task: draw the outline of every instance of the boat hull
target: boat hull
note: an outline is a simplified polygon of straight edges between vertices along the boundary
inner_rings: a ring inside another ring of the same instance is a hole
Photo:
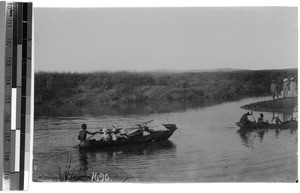
[[[291,121],[287,121],[280,124],[264,124],[266,123],[260,124],[252,122],[246,125],[241,124],[243,123],[237,122],[235,124],[243,130],[252,130],[269,129],[294,129],[298,128],[298,122],[293,120]]]
[[[119,139],[115,141],[94,140],[88,140],[80,144],[79,147],[81,149],[85,149],[102,148],[119,146],[126,145],[138,144],[149,143],[167,140],[175,131],[177,128],[175,124],[162,124],[169,130],[163,131],[157,131],[145,136],[141,135],[135,136],[128,139]]]

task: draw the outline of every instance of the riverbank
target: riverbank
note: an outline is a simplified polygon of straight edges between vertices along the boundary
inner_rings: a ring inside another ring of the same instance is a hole
[[[148,106],[153,103],[150,108],[155,110],[159,104],[187,103],[193,103],[200,104],[198,106],[229,101],[233,101],[248,97],[262,96],[266,96],[270,94],[270,84],[274,79],[278,82],[279,90],[282,88],[280,82],[283,78],[292,76],[297,78],[297,69],[283,69],[279,70],[265,70],[251,71],[249,70],[224,72],[226,71],[206,72],[184,72],[180,73],[156,72],[106,72],[84,73],[68,73],[40,72],[35,74],[35,116],[59,115],[58,110],[72,112],[78,109],[93,107],[100,107],[104,106],[110,108],[117,106]]]
[[[242,108],[248,110],[262,111],[275,112],[286,112],[297,111],[297,109],[298,97],[291,97],[287,98],[284,98],[272,100],[258,102],[245,105],[240,108]]]
[[[57,165],[64,169],[66,162],[66,157],[69,153],[72,158],[72,168],[80,168],[87,169],[89,176],[91,171],[107,173],[114,183],[129,177],[136,177],[127,182],[135,180],[142,182],[178,182],[182,180],[189,182],[230,182],[234,181],[245,182],[253,181],[266,182],[294,182],[297,178],[297,164],[298,130],[270,130],[265,132],[237,133],[238,128],[235,124],[239,119],[244,111],[240,106],[270,99],[267,97],[254,97],[218,105],[208,108],[194,108],[177,112],[142,115],[138,112],[132,115],[106,116],[94,116],[85,114],[74,117],[48,117],[36,119],[34,123],[34,155],[33,166],[38,169],[33,171],[33,180],[48,180],[42,176],[56,176]],[[153,117],[163,122],[176,124],[179,128],[170,138],[169,144],[153,143],[149,145],[119,148],[107,151],[98,150],[85,152],[72,148],[79,143],[77,137],[83,123],[87,124],[89,131],[96,131],[102,128],[111,128],[117,121],[126,123],[130,125],[153,119]],[[273,113],[263,112],[265,119],[272,120]],[[257,121],[260,112],[253,112]],[[279,113],[279,118],[283,120],[284,113]]]

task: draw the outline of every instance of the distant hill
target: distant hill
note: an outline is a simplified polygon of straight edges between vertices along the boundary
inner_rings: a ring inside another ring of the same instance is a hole
[[[155,71],[150,71],[148,72],[153,72],[170,73],[188,73],[193,72],[195,73],[200,72],[198,73],[207,72],[229,72],[246,71],[257,71],[255,72],[264,71],[274,71],[272,72],[279,71],[277,72],[284,71],[297,71],[297,68],[278,69],[269,69],[251,70],[247,69],[229,68],[219,68],[217,69],[199,69],[183,70],[165,69],[153,70]]]
[[[226,68],[219,68],[217,69],[200,69],[184,70],[180,70],[166,69],[162,69],[156,70],[153,72],[157,72],[174,73],[178,73],[195,72],[226,72],[243,71],[251,71],[247,69],[242,69]]]

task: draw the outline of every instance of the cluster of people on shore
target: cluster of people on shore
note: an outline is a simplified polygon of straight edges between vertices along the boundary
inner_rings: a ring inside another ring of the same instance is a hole
[[[294,78],[292,76],[289,80],[288,78],[283,79],[283,84],[282,91],[280,93],[282,97],[282,98],[291,97],[297,97],[297,84]],[[273,80],[270,89],[271,90],[273,97],[274,100],[275,98],[276,96],[278,100],[279,98],[278,86],[275,80]]]

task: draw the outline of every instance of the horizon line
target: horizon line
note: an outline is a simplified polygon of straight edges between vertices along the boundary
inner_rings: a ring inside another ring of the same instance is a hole
[[[294,70],[299,68],[297,67],[293,67],[295,68],[284,68],[264,69],[249,69],[229,68],[225,68],[205,69],[193,69],[187,70],[171,69],[167,69],[147,70],[140,71],[136,70],[99,70],[82,72],[76,71],[46,71],[44,70],[34,71],[34,73],[79,73],[86,74],[103,72],[112,73],[124,72],[137,73],[192,73],[215,72],[224,72],[251,71],[262,71],[271,70],[269,71],[278,70]]]

